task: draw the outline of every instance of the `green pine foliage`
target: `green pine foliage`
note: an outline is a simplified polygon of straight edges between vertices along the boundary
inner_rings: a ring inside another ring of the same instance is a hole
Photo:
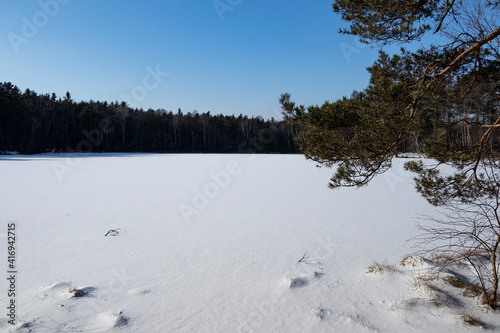
[[[364,91],[332,103],[326,102],[321,106],[311,106],[305,111],[304,107],[291,102],[289,94],[283,94],[280,100],[287,120],[303,129],[298,135],[297,141],[306,156],[324,166],[337,165],[337,170],[330,182],[330,187],[349,186],[359,187],[367,184],[374,176],[387,170],[391,164],[391,159],[398,151],[400,145],[405,141],[414,121],[416,111],[407,110],[413,106],[413,93],[411,86],[417,84],[416,80],[410,77],[403,69],[408,66],[407,59],[398,55],[391,57],[382,52],[379,59],[369,70],[371,74],[370,86]]]
[[[392,157],[399,153],[408,151],[424,153],[442,163],[448,163],[462,171],[477,171],[477,161],[498,155],[500,138],[496,130],[497,119],[500,115],[500,55],[498,51],[500,28],[494,26],[499,23],[500,7],[479,1],[475,7],[463,1],[372,1],[338,0],[333,5],[334,11],[350,24],[350,29],[341,32],[356,35],[366,42],[383,43],[408,42],[419,38],[434,25],[435,32],[441,30],[452,42],[410,52],[402,49],[400,54],[390,56],[381,51],[378,59],[368,70],[371,77],[367,89],[334,102],[326,102],[321,106],[297,106],[288,94],[283,94],[280,100],[286,120],[301,130],[297,136],[297,142],[307,157],[324,166],[337,168],[329,184],[334,188],[345,186],[363,187],[376,175],[384,172],[390,167]],[[478,47],[475,52],[463,52],[471,47]],[[478,11],[477,15],[470,13],[472,9]]]
[[[349,29],[340,29],[340,33],[358,35],[364,43],[379,43],[386,44],[392,42],[407,42],[418,39],[432,27],[426,22],[433,18],[435,12],[439,5],[440,1],[423,1],[419,0],[405,1],[377,0],[338,0],[333,5],[333,11],[341,16],[343,20],[350,23]]]

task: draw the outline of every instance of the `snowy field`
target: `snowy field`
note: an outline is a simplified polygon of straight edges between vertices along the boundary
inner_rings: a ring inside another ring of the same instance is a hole
[[[440,286],[454,302],[436,303],[434,291],[419,287],[415,275],[433,263],[414,256],[400,265],[403,258],[415,251],[406,241],[416,234],[416,214],[433,214],[437,211],[415,192],[411,174],[403,170],[404,159],[394,160],[394,168],[363,189],[329,190],[326,186],[333,170],[317,168],[302,156],[253,155],[94,154],[85,156],[48,154],[32,156],[0,156],[1,267],[8,279],[7,243],[8,225],[14,223],[16,237],[15,326],[9,324],[9,280],[1,282],[0,299],[1,307],[0,332],[481,332],[481,328],[471,326],[463,320],[465,314],[480,319],[491,330],[500,330],[500,316],[479,306],[476,299],[463,297],[459,288]],[[374,262],[381,264],[381,272],[366,272]]]

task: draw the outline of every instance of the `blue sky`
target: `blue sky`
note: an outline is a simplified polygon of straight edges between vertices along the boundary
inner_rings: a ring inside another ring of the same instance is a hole
[[[331,11],[332,0],[299,1],[293,0],[196,0],[161,1],[157,0],[70,0],[8,1],[1,0],[0,23],[0,81],[9,81],[23,89],[29,88],[41,93],[55,93],[61,97],[69,90],[74,100],[127,101],[130,105],[145,108],[206,112],[279,118],[279,96],[288,91],[299,104],[321,104],[326,100],[334,100],[366,87],[369,78],[366,69],[376,59],[378,50],[361,44],[352,36],[343,36],[337,33],[339,27],[346,25]]]

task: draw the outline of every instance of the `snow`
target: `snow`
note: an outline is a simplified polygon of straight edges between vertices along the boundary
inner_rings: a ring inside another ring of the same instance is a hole
[[[463,322],[465,314],[481,319],[489,328],[500,329],[499,314],[483,309],[474,298],[463,298],[459,289],[453,289],[457,303],[441,307],[436,305],[435,292],[416,283],[424,262],[428,266],[430,261],[412,258],[406,266],[399,263],[415,250],[406,242],[416,234],[417,214],[433,214],[437,211],[415,192],[411,174],[402,169],[406,159],[396,159],[392,169],[362,189],[329,190],[326,186],[333,170],[319,168],[299,155],[115,154],[43,154],[32,156],[14,155],[0,156],[0,210],[2,214],[0,261],[7,273],[7,223],[15,223],[17,255],[16,326],[9,324],[7,315],[0,317],[0,332],[355,332],[473,332],[482,330]],[[8,306],[7,283],[1,283],[0,302],[4,308]],[[370,274],[366,269],[375,263],[386,263],[386,268]]]

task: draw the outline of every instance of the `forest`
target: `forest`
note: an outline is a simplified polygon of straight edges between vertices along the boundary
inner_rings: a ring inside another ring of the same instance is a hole
[[[23,92],[15,85],[9,82],[0,83],[0,151],[6,152],[15,151],[24,154],[33,154],[49,152],[126,152],[191,153],[298,153],[298,148],[294,141],[294,127],[285,121],[265,120],[261,117],[213,115],[209,111],[205,113],[191,112],[183,113],[180,109],[176,112],[159,109],[143,110],[129,107],[125,102],[73,101],[69,92],[62,98],[53,94],[37,94],[34,90],[27,89]]]

